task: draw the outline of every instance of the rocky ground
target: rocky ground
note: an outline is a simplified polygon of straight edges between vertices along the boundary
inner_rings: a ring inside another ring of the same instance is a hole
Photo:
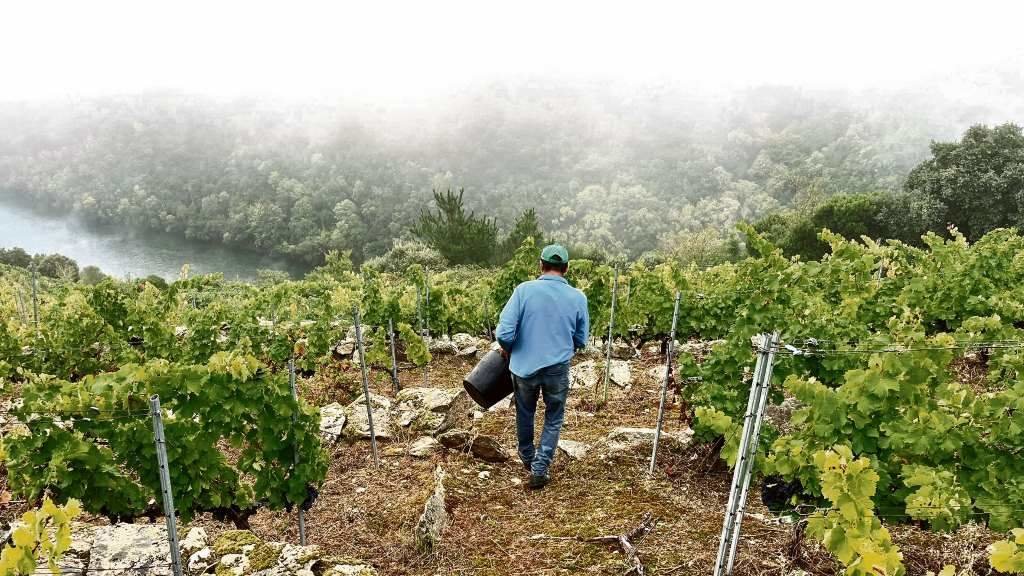
[[[620,348],[606,406],[595,403],[595,390],[602,374],[600,357],[581,357],[574,363],[572,391],[551,485],[539,492],[525,490],[526,473],[515,456],[514,410],[506,403],[482,412],[462,391],[462,378],[476,362],[468,342],[457,342],[435,357],[425,383],[423,369],[401,372],[402,392],[393,395],[387,372],[374,372],[371,398],[380,453],[379,467],[372,460],[358,370],[345,361],[300,382],[303,396],[322,408],[322,430],[333,458],[329,475],[306,519],[310,548],[300,548],[296,513],[263,511],[252,518],[252,533],[231,532],[235,528],[202,516],[180,531],[194,537],[184,556],[194,573],[215,572],[220,576],[298,573],[316,576],[343,574],[624,574],[629,561],[618,544],[586,541],[597,536],[626,534],[639,526],[648,512],[655,523],[647,536],[637,535],[638,556],[650,574],[707,574],[712,571],[731,474],[717,456],[716,447],[691,442],[691,432],[678,421],[678,403],[669,404],[664,441],[655,474],[649,476],[650,434],[658,409],[658,352],[651,349],[635,356]],[[736,563],[736,574],[836,574],[839,568],[827,553],[801,535],[800,526],[778,520],[762,506],[756,485],[750,496]],[[935,534],[904,525],[890,527],[903,551],[909,574],[923,574],[949,563],[988,574],[985,546],[995,538],[981,527],[969,525],[952,534]],[[98,548],[85,542],[78,565],[89,566],[88,550]],[[10,518],[18,506],[0,506],[0,518]],[[240,547],[215,544],[224,539],[247,542]]]

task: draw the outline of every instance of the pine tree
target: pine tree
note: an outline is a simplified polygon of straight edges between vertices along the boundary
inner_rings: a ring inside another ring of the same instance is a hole
[[[450,264],[477,264],[486,265],[492,263],[497,247],[497,229],[495,221],[486,217],[476,217],[473,212],[467,213],[463,205],[463,196],[464,190],[460,189],[457,195],[449,189],[444,195],[435,190],[433,194],[437,209],[436,213],[430,210],[423,211],[418,222],[412,229],[414,235],[440,252]]]

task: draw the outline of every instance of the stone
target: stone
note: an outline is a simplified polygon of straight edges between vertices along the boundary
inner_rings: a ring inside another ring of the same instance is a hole
[[[464,388],[447,388],[412,387],[403,389],[398,393],[396,410],[399,426],[408,427],[416,431],[434,435],[444,431],[450,427],[453,409],[466,394]]]
[[[213,543],[213,549],[217,556],[222,556],[230,554],[242,554],[244,547],[257,544],[262,541],[250,531],[246,530],[229,530],[220,534]]]
[[[577,388],[594,389],[599,379],[602,375],[598,369],[595,361],[591,360],[586,360],[570,367],[570,388]]]
[[[460,349],[456,355],[457,357],[461,357],[476,356],[478,349],[476,346],[472,346],[462,349]]]
[[[590,449],[590,446],[584,443],[566,439],[560,439],[557,446],[558,450],[572,460],[576,460],[584,458]]]
[[[444,484],[445,474],[440,466],[435,471],[435,486],[432,493],[425,503],[423,512],[420,517],[415,530],[415,537],[416,547],[422,552],[430,552],[437,548],[441,541],[443,533],[449,522],[449,516],[447,512],[445,500],[446,496]]]
[[[490,477],[491,473],[488,471],[483,471],[479,472],[478,477],[481,480],[488,480]]]
[[[188,556],[186,567],[188,574],[197,575],[203,573],[212,563],[212,548],[206,547],[194,552]]]
[[[324,556],[322,549],[317,545],[301,546],[284,543],[274,543],[272,549],[261,548],[256,550],[249,557],[250,564],[258,560],[257,555],[263,550],[263,554],[270,555],[268,560],[266,555],[259,564],[254,564],[250,567],[261,576],[308,576],[313,574],[313,568]],[[260,565],[269,565],[265,568],[255,569]]]
[[[611,360],[609,367],[609,380],[613,383],[623,388],[630,386],[632,379],[630,367],[628,362],[624,360]]]
[[[437,437],[441,444],[450,449],[468,451],[476,457],[489,462],[503,462],[511,459],[508,453],[496,438],[489,436],[455,428]]]
[[[459,350],[471,347],[475,347],[479,344],[477,338],[466,333],[457,333],[451,336],[451,341]]]
[[[347,420],[345,408],[340,403],[332,403],[320,408],[320,433],[323,440],[328,443],[335,443],[341,438],[343,430]]]
[[[424,434],[435,435],[441,433],[452,425],[452,410],[466,394],[466,389],[459,388],[409,387],[400,389],[397,399],[396,414],[399,426],[411,428]]]
[[[348,439],[370,439],[370,434],[366,406],[365,396],[361,395],[345,408],[346,424],[342,432],[343,436]],[[391,401],[387,397],[370,393],[370,399],[375,437],[381,439],[390,439],[392,435],[390,419]]]
[[[611,431],[607,436],[605,441],[610,452],[632,451],[642,447],[649,450],[653,443],[655,428],[641,428],[619,427]],[[689,428],[679,431],[662,431],[658,446],[679,450],[687,447],[692,443],[693,431]]]
[[[226,554],[220,558],[216,572],[219,576],[223,576],[229,574],[235,576],[242,576],[248,567],[248,562],[246,557],[240,553]]]
[[[433,354],[437,354],[442,355],[449,354],[453,355],[459,353],[459,347],[450,339],[446,335],[439,338],[430,338],[428,342],[428,350]]]
[[[419,458],[427,458],[439,451],[441,447],[440,441],[430,436],[425,436],[419,438],[411,444],[408,450],[409,455]]]
[[[194,553],[200,551],[208,546],[208,539],[206,531],[201,527],[195,527],[190,529],[186,535],[179,543],[183,556],[190,556]]]
[[[141,571],[159,576],[169,576],[172,572],[170,565],[170,555],[167,545],[167,532],[165,524],[129,524],[120,523],[95,528],[92,545],[89,552],[88,571],[100,571],[108,576],[133,575]]]
[[[174,334],[175,338],[180,339],[185,339],[190,335],[190,331],[188,327],[183,325],[179,325],[174,328]]]
[[[352,357],[355,352],[355,340],[353,336],[351,339],[346,339],[336,344],[332,350],[335,357],[339,359],[349,358]]]
[[[488,412],[494,412],[503,411],[511,408],[513,399],[512,394],[507,397],[499,401],[493,405],[488,409]]]
[[[323,576],[377,576],[378,572],[371,566],[356,560],[346,559],[346,562],[331,564],[324,573]]]

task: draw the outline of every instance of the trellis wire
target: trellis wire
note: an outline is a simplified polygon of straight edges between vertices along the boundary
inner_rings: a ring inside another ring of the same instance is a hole
[[[359,308],[357,304],[353,308],[353,314],[356,337],[356,341],[358,350],[364,395],[367,413],[368,425],[373,459],[375,466],[379,466],[379,460],[373,420],[371,395],[369,391],[367,370],[365,360],[365,352],[363,343]]]
[[[296,412],[293,412],[292,419],[293,426],[296,422],[299,399],[296,383],[296,374],[294,361],[294,357],[289,359],[288,364],[290,390],[294,401],[296,402]],[[300,545],[306,546],[305,514],[304,503],[300,503],[298,507],[298,522],[300,541]],[[298,447],[298,442],[296,437],[295,447],[293,448],[294,454],[294,464],[297,468],[300,459]]]
[[[662,383],[657,421],[653,443],[649,474],[654,474],[659,444],[663,423],[668,384],[672,376],[674,357],[674,345],[678,319],[679,307],[681,295],[678,290],[675,295],[673,316],[667,348],[665,371]]]
[[[166,451],[166,440],[162,420],[159,395],[153,395],[150,400],[153,421],[154,439],[157,456],[164,510],[166,521],[172,568],[175,576],[182,576],[182,570],[180,552],[178,544],[176,519],[173,496],[168,467],[168,461]]]

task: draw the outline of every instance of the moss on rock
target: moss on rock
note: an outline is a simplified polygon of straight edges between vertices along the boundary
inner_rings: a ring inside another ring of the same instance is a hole
[[[247,572],[253,573],[265,570],[277,564],[283,548],[283,544],[277,543],[259,543],[247,556],[249,562]]]
[[[228,554],[242,554],[244,546],[260,544],[261,540],[249,530],[231,530],[223,533],[216,539],[213,545],[213,550],[217,557],[221,557]]]

